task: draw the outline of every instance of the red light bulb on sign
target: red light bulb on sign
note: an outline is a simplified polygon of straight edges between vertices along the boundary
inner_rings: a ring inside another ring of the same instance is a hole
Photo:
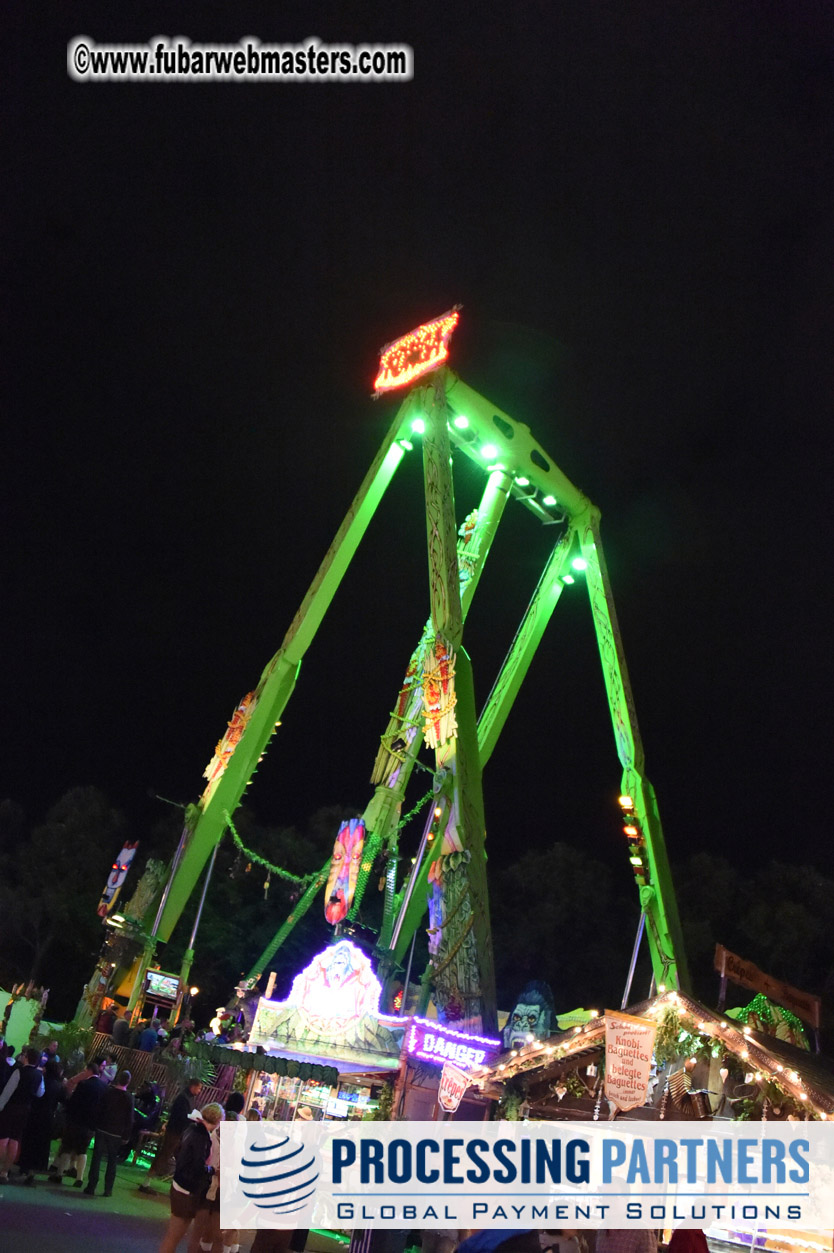
[[[459,319],[459,307],[456,307],[432,321],[426,323],[384,347],[381,353],[379,369],[374,385],[375,397],[383,392],[408,385],[418,378],[441,365],[449,357],[449,341]]]

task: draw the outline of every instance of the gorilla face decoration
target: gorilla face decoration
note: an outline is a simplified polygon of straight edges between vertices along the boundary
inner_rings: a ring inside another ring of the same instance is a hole
[[[540,1040],[550,1036],[553,1013],[552,995],[548,985],[536,980],[527,985],[520,995],[518,1001],[508,1019],[502,1034],[503,1045],[506,1050],[519,1048],[527,1042],[530,1036]]]
[[[364,845],[365,831],[364,822],[360,819],[352,819],[341,824],[334,846],[330,871],[325,891],[325,918],[332,925],[339,923],[347,916],[353,901]]]

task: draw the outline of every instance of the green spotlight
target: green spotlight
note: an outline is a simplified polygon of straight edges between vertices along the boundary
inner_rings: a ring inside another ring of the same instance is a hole
[[[588,565],[587,561],[582,557],[577,557],[572,560],[571,564],[572,568],[578,571],[583,571],[587,569]]]
[[[563,584],[568,585],[572,585],[576,582],[573,576],[569,574],[565,574],[561,576]]]
[[[454,426],[458,429],[462,430],[468,428],[469,424],[469,420],[467,416],[461,414],[454,417]]]
[[[545,496],[544,495],[542,503],[546,506],[551,507],[556,505],[557,501],[555,497],[551,494],[549,494]]]
[[[529,478],[523,477],[517,477],[515,481],[518,487],[525,487],[529,486],[530,482]]]
[[[411,422],[411,431],[417,435],[421,435],[425,432],[426,426],[424,418],[418,417]]]
[[[494,460],[498,454],[498,448],[493,444],[486,444],[481,447],[480,452],[483,458],[488,461]]]

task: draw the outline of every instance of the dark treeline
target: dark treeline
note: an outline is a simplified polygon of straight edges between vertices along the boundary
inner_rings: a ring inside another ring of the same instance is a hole
[[[172,809],[148,832],[137,832],[96,787],[72,789],[34,826],[14,801],[0,803],[0,987],[30,980],[51,987],[48,1015],[57,1021],[71,1016],[100,950],[103,934],[96,907],[110,867],[125,838],[142,839],[121,900],[127,901],[149,856],[169,859],[179,837],[179,816]],[[603,864],[570,845],[558,842],[545,851],[529,851],[506,867],[490,864],[491,908],[500,1006],[508,1008],[526,979],[545,979],[551,984],[559,1013],[578,1007],[619,1007],[638,921],[637,899],[625,866]],[[738,866],[723,858],[699,851],[673,867],[694,993],[706,1003],[715,1003],[718,981],[712,967],[715,942],[721,942],[775,976],[830,1000],[834,989],[834,883],[812,867],[778,862]],[[272,876],[256,863],[249,865],[228,834],[221,843],[199,930],[192,979],[201,990],[194,1007],[198,1022],[206,1021],[264,949],[292,907],[298,888]],[[329,856],[338,821],[355,811],[336,807],[317,811],[301,829],[264,826],[244,807],[235,822],[243,843],[271,862],[299,876],[319,868]],[[278,996],[287,991],[291,977],[329,937],[321,905],[315,904],[275,957]],[[162,968],[177,972],[198,905],[194,893],[168,945],[159,949]],[[361,921],[371,929],[378,920],[380,899],[373,876],[367,890]],[[652,971],[644,950],[635,973],[632,1000],[647,995]],[[421,933],[415,954],[415,973],[425,964],[425,938]],[[753,995],[738,991],[737,1004]]]

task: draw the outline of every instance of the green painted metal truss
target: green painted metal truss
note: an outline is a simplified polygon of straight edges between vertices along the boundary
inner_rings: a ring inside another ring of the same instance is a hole
[[[688,984],[679,919],[655,795],[644,771],[644,755],[600,537],[598,509],[573,485],[525,427],[470,388],[452,370],[442,367],[418,382],[404,397],[379,451],[278,650],[265,669],[255,690],[244,698],[216,752],[205,793],[188,815],[186,830],[152,934],[167,942],[212,852],[223,835],[293,693],[301,663],[360,542],[402,459],[422,441],[428,544],[430,618],[412,654],[401,690],[381,741],[372,778],[374,789],[364,813],[367,849],[386,854],[384,913],[377,951],[383,979],[402,967],[413,937],[429,909],[430,966],[423,981],[444,1013],[473,1030],[495,1031],[496,1011],[485,853],[481,778],[565,584],[573,582],[577,563],[587,585],[622,776],[627,841],[657,985],[685,989]],[[470,663],[463,645],[464,625],[507,500],[514,499],[543,523],[561,522],[557,538],[480,718],[476,715]],[[434,752],[434,787],[416,860],[398,883],[398,836],[406,788],[424,741]],[[479,508],[460,524],[455,515],[451,449],[476,463],[486,480]],[[259,975],[318,892],[328,873],[324,866],[249,975]],[[372,869],[369,861],[360,875],[359,899]]]

